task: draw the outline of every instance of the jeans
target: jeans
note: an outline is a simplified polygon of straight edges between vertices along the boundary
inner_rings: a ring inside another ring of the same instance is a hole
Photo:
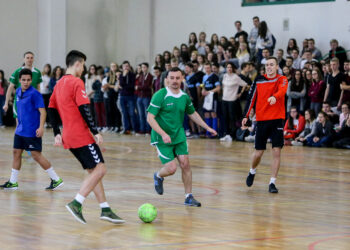
[[[307,145],[313,147],[321,147],[328,146],[330,143],[332,138],[331,136],[327,136],[321,137],[319,141],[315,143],[313,140],[314,136],[312,136],[307,138]]]
[[[318,114],[321,110],[321,103],[311,102],[310,109],[314,110],[316,117]]]
[[[134,100],[134,96],[120,96],[120,103],[122,111],[124,130],[127,131],[131,129],[130,127],[129,118],[131,122],[132,131],[133,129],[135,132],[136,121],[135,109]]]
[[[139,116],[140,126],[140,132],[150,132],[150,127],[148,123],[147,122],[147,109],[150,103],[150,98],[146,97],[138,97],[137,102],[137,107]]]
[[[3,124],[3,120],[4,112],[3,108],[5,101],[5,95],[0,95],[0,126],[4,125]]]

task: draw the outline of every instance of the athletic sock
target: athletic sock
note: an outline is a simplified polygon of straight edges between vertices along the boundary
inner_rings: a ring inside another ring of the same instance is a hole
[[[108,203],[106,202],[102,202],[104,203],[100,203],[99,205],[101,209],[104,208],[109,208],[110,207]]]
[[[272,177],[270,179],[270,184],[273,184],[271,183],[275,184],[276,178]]]
[[[212,118],[212,127],[216,132],[218,127],[218,125],[217,127],[218,123],[217,118]]]
[[[159,172],[158,171],[156,175],[158,178],[163,178],[161,177],[160,177]]]
[[[16,183],[17,182],[19,170],[14,169],[12,168],[11,172],[11,176],[9,181],[12,183]]]
[[[255,173],[256,175],[256,169],[251,168],[250,171],[250,173],[254,175]]]
[[[78,193],[75,197],[75,200],[81,204],[83,204],[83,203],[85,199],[86,198]]]
[[[189,198],[187,197],[193,194],[192,193],[189,193],[185,195],[185,198]]]
[[[54,180],[54,181],[58,181],[60,179],[58,175],[56,173],[53,167],[48,168],[50,169],[45,170],[48,174],[50,178]]]
[[[205,121],[207,125],[211,127],[211,118],[205,118]]]

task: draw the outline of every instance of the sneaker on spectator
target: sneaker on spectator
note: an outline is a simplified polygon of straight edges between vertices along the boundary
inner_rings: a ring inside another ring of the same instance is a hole
[[[298,141],[293,141],[290,143],[294,146],[303,146],[303,143]]]
[[[108,127],[104,127],[101,131],[103,133],[107,132],[108,131]]]
[[[187,137],[191,135],[190,130],[186,130],[185,132],[186,136]]]
[[[112,131],[113,132],[117,133],[119,130],[119,128],[118,127],[114,127]]]
[[[232,141],[232,137],[229,135],[227,135],[225,136],[221,138],[220,137],[220,141],[224,141],[231,142]]]
[[[254,135],[250,135],[246,137],[243,139],[247,142],[254,142],[255,140],[255,136]]]

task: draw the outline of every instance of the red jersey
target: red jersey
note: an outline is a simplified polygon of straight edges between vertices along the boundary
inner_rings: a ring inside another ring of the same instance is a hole
[[[285,96],[287,91],[288,85],[288,80],[285,76],[277,75],[273,78],[268,78],[266,74],[263,76],[258,76],[252,85],[249,93],[245,109],[245,117],[249,117],[251,110],[255,105],[256,120],[261,121],[281,119],[285,120]],[[268,98],[272,96],[276,97],[276,102],[273,106],[268,102]]]
[[[63,144],[64,148],[77,148],[85,146],[89,144],[96,143],[89,129],[78,108],[80,105],[89,104],[90,102],[88,96],[86,95],[84,83],[80,78],[75,77],[72,75],[65,75],[59,80],[55,86],[54,90],[50,99],[49,108],[53,108],[57,109],[60,115],[62,121],[63,127],[62,136]]]

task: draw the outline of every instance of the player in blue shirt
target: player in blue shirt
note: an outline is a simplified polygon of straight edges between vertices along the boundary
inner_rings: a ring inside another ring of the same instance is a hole
[[[13,151],[13,162],[10,180],[0,186],[0,188],[14,190],[18,189],[18,185],[17,180],[19,171],[21,167],[22,154],[23,150],[31,151],[33,159],[47,172],[51,179],[50,186],[45,189],[48,190],[54,190],[63,185],[63,181],[56,173],[48,160],[41,154],[42,148],[42,138],[44,131],[44,125],[46,118],[46,114],[45,107],[42,95],[37,90],[31,86],[32,78],[32,70],[24,68],[19,72],[19,80],[21,87],[16,89],[17,113],[18,124],[15,133]]]
[[[202,94],[205,98],[204,101],[206,104],[207,99],[212,92],[213,98],[211,102],[207,102],[208,105],[203,104],[203,109],[204,113],[205,121],[209,127],[211,127],[215,130],[217,130],[218,126],[217,115],[218,93],[220,92],[221,87],[218,76],[212,72],[211,65],[210,63],[205,63],[204,67],[205,73],[203,77],[202,84],[201,83],[202,90]],[[211,136],[209,135],[211,134],[207,133],[207,137]]]

